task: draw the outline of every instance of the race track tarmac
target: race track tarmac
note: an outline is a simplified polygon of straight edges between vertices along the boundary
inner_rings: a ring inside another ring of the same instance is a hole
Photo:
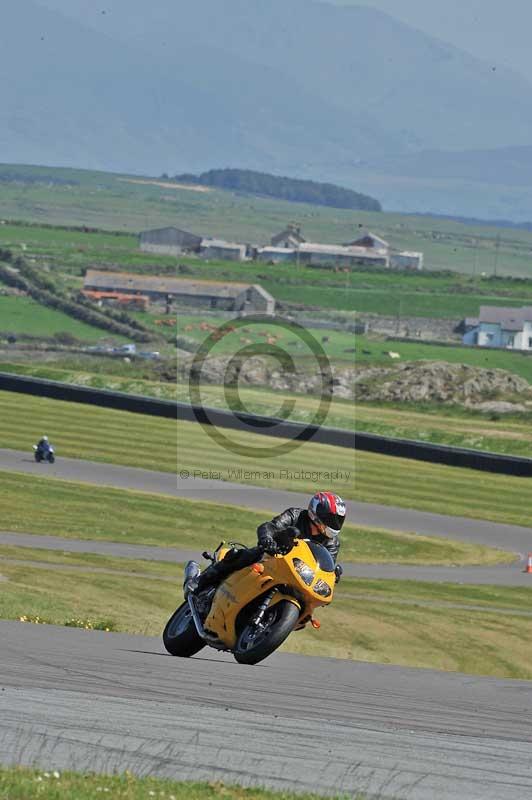
[[[187,660],[167,656],[159,639],[0,621],[1,662],[0,683],[0,762],[102,772],[123,771],[182,779],[207,780],[322,793],[364,791],[386,800],[524,800],[532,795],[532,683],[485,678],[348,661],[276,654],[257,667],[240,666],[228,655],[209,651]]]

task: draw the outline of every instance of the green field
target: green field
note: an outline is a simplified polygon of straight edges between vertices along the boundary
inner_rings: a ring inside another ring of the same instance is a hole
[[[391,366],[394,362],[386,354],[390,349],[400,354],[402,361],[444,361],[489,369],[503,369],[519,375],[532,384],[532,354],[493,349],[489,349],[458,346],[449,346],[425,343],[404,342],[391,339],[384,341],[376,341],[363,336],[356,336],[356,365],[371,366]]]
[[[260,283],[280,301],[319,307],[333,311],[378,313],[388,315],[460,318],[477,315],[480,304],[511,305],[526,305],[532,303],[532,263],[529,254],[532,243],[532,233],[526,233],[528,244],[519,244],[522,268],[513,273],[511,269],[501,269],[496,277],[489,270],[484,277],[480,271],[461,270],[459,261],[455,263],[456,249],[449,245],[449,261],[436,267],[453,270],[451,274],[383,271],[359,268],[348,273],[284,264],[239,263],[214,261],[205,262],[198,259],[181,257],[178,262],[187,265],[185,277],[192,275],[201,279]],[[100,231],[88,232],[35,225],[6,225],[0,226],[0,246],[11,248],[15,254],[29,256],[50,267],[71,287],[80,287],[82,271],[87,268],[104,268],[155,273],[175,274],[177,261],[174,257],[140,253],[136,236],[130,234],[116,235]],[[529,280],[510,280],[509,274],[521,275]],[[331,210],[323,209],[324,214],[330,214]],[[167,224],[176,224],[175,218]],[[437,224],[447,224],[438,219]]]
[[[321,796],[313,794],[270,791],[258,788],[246,788],[214,782],[204,783],[181,782],[153,777],[136,777],[129,772],[119,775],[97,775],[89,773],[60,772],[52,768],[48,770],[0,766],[0,796],[6,800],[28,800],[37,796],[40,800],[101,800],[102,795],[108,794],[110,800],[146,800],[153,797],[169,800],[326,800]],[[329,796],[327,800],[364,800],[365,795],[357,794],[348,798],[344,795]]]
[[[532,232],[466,224],[437,218],[386,213],[356,212],[274,200],[219,191],[198,192],[162,185],[131,182],[131,178],[108,173],[16,165],[1,167],[4,173],[10,169],[19,176],[25,173],[32,179],[42,175],[42,183],[27,184],[3,182],[0,200],[0,217],[49,224],[86,225],[110,230],[134,232],[173,224],[206,236],[261,243],[265,243],[289,221],[300,221],[306,240],[339,243],[352,240],[362,228],[368,227],[381,235],[397,248],[424,251],[427,269],[449,269],[469,274],[511,274],[532,277],[530,258]],[[73,183],[67,186],[50,185],[50,174]]]
[[[50,338],[56,334],[67,333],[83,342],[94,342],[102,339],[119,343],[125,341],[124,337],[104,331],[77,320],[61,312],[42,305],[28,297],[20,296],[0,296],[0,336],[11,334],[35,337]]]

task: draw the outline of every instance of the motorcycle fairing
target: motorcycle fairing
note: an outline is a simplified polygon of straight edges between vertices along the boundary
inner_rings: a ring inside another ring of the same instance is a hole
[[[300,611],[300,622],[308,617],[317,606],[326,605],[332,601],[333,586],[329,597],[318,596],[311,588],[319,581],[326,581],[330,586],[331,574],[320,569],[312,552],[304,540],[296,540],[293,548],[287,556],[265,556],[263,560],[264,572],[259,574],[250,567],[246,567],[233,573],[218,587],[209,613],[204,624],[205,630],[216,635],[230,650],[235,647],[238,637],[236,626],[238,616],[245,607],[272,588],[289,585],[297,588],[297,592],[304,602],[300,603],[297,598],[280,590],[275,593],[271,601],[271,607],[285,599],[295,605]],[[293,564],[293,558],[302,560],[314,570],[315,574],[310,587],[301,579]]]

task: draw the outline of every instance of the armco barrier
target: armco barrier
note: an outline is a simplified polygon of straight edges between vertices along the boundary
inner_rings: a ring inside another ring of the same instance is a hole
[[[0,373],[0,390],[15,392],[67,401],[87,404],[168,418],[177,418],[176,402],[122,393],[67,384],[48,380],[5,373]]]
[[[393,456],[473,469],[502,474],[526,477],[532,476],[532,459],[501,455],[483,451],[478,451],[434,444],[429,444],[418,441],[388,438],[368,433],[355,433],[355,447],[359,450]]]
[[[416,441],[390,438],[368,433],[357,433],[340,429],[320,427],[243,413],[236,414],[218,409],[202,409],[183,403],[84,387],[5,373],[0,373],[0,390],[16,392],[93,405],[162,417],[215,425],[221,428],[252,432],[275,437],[306,440],[310,439],[314,442],[387,455],[516,476],[532,477],[532,459],[521,458]]]

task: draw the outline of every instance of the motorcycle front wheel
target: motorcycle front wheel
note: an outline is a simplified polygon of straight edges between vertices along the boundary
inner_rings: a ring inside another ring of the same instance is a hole
[[[163,642],[166,649],[171,655],[181,657],[189,657],[200,651],[206,644],[197,632],[188,603],[184,602],[174,613],[168,621],[163,632]]]
[[[233,654],[238,663],[253,665],[263,660],[276,650],[285,640],[294,629],[300,615],[300,611],[294,604],[287,600],[283,600],[267,610],[261,624],[258,628],[251,623],[246,625],[240,633]]]
[[[49,454],[48,458],[48,462],[51,464],[53,464],[55,462],[55,458],[54,454]]]

